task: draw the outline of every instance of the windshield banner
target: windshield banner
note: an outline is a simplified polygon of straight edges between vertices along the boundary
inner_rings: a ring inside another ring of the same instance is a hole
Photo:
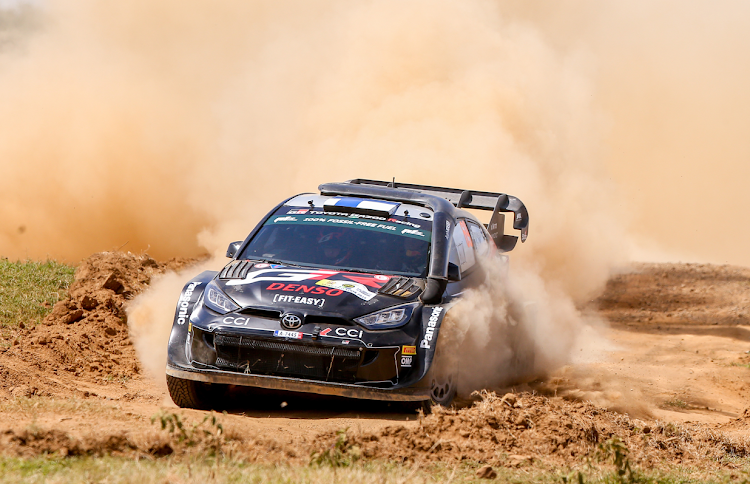
[[[304,209],[292,208],[284,215],[278,215],[270,218],[265,225],[275,225],[284,224],[329,226],[349,227],[409,237],[429,242],[431,239],[431,221],[390,219],[376,220],[370,219],[354,214],[350,216],[339,216],[317,211],[308,211]],[[308,213],[299,213],[304,211]]]

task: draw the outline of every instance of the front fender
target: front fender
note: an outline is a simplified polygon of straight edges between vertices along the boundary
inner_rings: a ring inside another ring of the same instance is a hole
[[[444,304],[423,306],[422,310],[421,321],[421,332],[417,342],[418,370],[417,374],[413,381],[418,382],[422,381],[427,374],[434,360],[437,348],[438,338],[442,322],[443,322],[448,311],[453,307],[455,303],[450,302]],[[429,381],[421,383],[429,385]],[[447,344],[444,340],[441,344]]]
[[[185,349],[185,345],[188,333],[189,319],[193,311],[195,305],[202,295],[206,286],[216,275],[217,271],[205,271],[200,274],[189,281],[183,288],[177,303],[171,332],[168,345],[168,363],[175,362],[173,363],[184,365],[188,364]]]

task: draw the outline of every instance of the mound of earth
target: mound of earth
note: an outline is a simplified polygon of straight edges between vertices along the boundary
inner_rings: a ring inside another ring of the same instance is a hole
[[[734,326],[750,324],[750,268],[725,265],[695,264],[640,263],[632,265],[629,272],[613,276],[608,282],[604,292],[592,305],[611,322],[640,326],[685,324]]]
[[[128,301],[148,287],[153,277],[170,269],[179,269],[192,261],[177,258],[166,263],[159,263],[149,256],[118,252],[96,253],[82,262],[77,269],[67,297],[56,304],[40,325],[20,323],[11,347],[4,351],[0,368],[0,395],[15,396],[70,394],[71,389],[74,393],[79,386],[66,383],[62,377],[65,373],[76,380],[104,383],[132,378],[139,374],[139,364],[128,334],[127,318],[124,306]],[[88,390],[79,390],[79,394],[88,395]]]
[[[649,468],[665,460],[677,464],[693,465],[698,463],[715,462],[731,467],[732,462],[722,462],[726,456],[743,457],[750,455],[750,442],[697,425],[679,425],[661,422],[646,422],[584,402],[539,396],[531,393],[507,394],[501,399],[491,392],[481,392],[482,400],[460,410],[437,408],[429,415],[419,419],[417,427],[392,426],[376,432],[347,435],[345,443],[337,445],[341,449],[353,449],[364,457],[409,462],[435,461],[444,462],[472,461],[493,466],[517,467],[537,463],[556,466],[570,466],[590,458],[608,459],[607,450],[621,441],[628,448],[630,461]],[[321,439],[316,450],[320,453],[335,446],[340,435],[329,434]],[[738,419],[732,423],[746,428],[745,419]]]

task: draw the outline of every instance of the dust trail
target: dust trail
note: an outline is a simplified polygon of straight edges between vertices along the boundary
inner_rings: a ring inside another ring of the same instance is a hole
[[[0,133],[14,133],[0,139],[0,171],[0,217],[4,222],[0,251],[11,256],[57,256],[73,259],[102,248],[143,249],[150,245],[153,256],[192,255],[201,250],[222,254],[228,242],[243,238],[258,218],[282,197],[314,188],[321,182],[359,177],[383,178],[511,193],[523,199],[532,214],[532,237],[514,255],[514,271],[522,269],[531,290],[558,298],[567,318],[574,318],[573,303],[596,292],[626,250],[616,192],[599,163],[603,116],[594,104],[590,59],[572,50],[561,55],[532,22],[518,19],[500,3],[439,0],[304,3],[272,2],[207,4],[169,0],[145,3],[113,4],[85,1],[49,3],[46,29],[30,39],[27,56],[3,60],[0,84]],[[135,303],[129,317],[142,355],[165,343],[179,284],[170,276]]]
[[[28,38],[22,53],[0,53],[0,255],[12,257],[55,257],[75,261],[92,252],[120,247],[136,252],[147,248],[157,258],[223,253],[228,242],[243,238],[258,218],[283,197],[315,188],[321,182],[367,177],[512,193],[526,202],[532,217],[530,240],[513,254],[513,274],[534,300],[550,300],[547,320],[572,321],[579,317],[573,308],[599,289],[613,266],[625,260],[631,242],[625,231],[632,217],[658,241],[695,240],[696,225],[684,226],[691,212],[737,234],[721,247],[743,238],[742,224],[729,223],[743,204],[708,204],[693,196],[716,139],[730,162],[746,159],[746,130],[736,122],[746,118],[747,59],[737,60],[729,47],[743,44],[748,7],[743,2],[727,2],[724,9],[669,2],[655,6],[646,3],[581,1],[568,8],[532,2],[435,0],[224,2],[212,5],[194,0],[115,3],[55,0],[43,4],[43,27]],[[721,94],[697,96],[716,79],[710,75],[683,77],[698,71],[690,62],[694,53],[724,74]],[[703,45],[679,42],[692,34],[696,20],[703,35],[725,28]],[[669,192],[676,162],[693,181]],[[718,119],[726,119],[732,130],[701,129]],[[175,291],[146,294],[152,301],[177,298]],[[704,239],[685,245],[687,251],[705,249]],[[702,99],[686,112],[683,100]],[[670,200],[689,200],[686,211]],[[627,181],[621,193],[615,178]],[[660,206],[680,214],[672,218]],[[150,323],[168,325],[171,318]]]
[[[216,261],[208,261],[177,272],[171,271],[153,280],[148,290],[137,298],[128,306],[127,310],[130,334],[139,359],[148,376],[166,391],[166,381],[164,375],[165,363],[167,359],[167,344],[175,312],[176,300],[185,284],[190,278],[204,270],[216,270]]]
[[[469,291],[447,314],[441,334],[441,346],[459,369],[459,397],[468,398],[473,391],[484,389],[501,390],[536,378],[543,377],[564,365],[578,360],[603,358],[609,345],[599,329],[605,326],[604,322],[590,315],[584,317],[567,294],[546,283],[538,273],[524,264],[508,263],[496,256],[487,258],[482,263],[487,280],[479,287]]]

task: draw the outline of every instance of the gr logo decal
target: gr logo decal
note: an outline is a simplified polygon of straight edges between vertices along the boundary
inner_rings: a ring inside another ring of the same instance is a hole
[[[249,272],[245,279],[239,280],[231,280],[226,283],[227,286],[250,284],[260,282],[281,282],[288,283],[299,282],[309,280],[315,280],[324,279],[338,273],[338,271],[320,270],[272,269],[264,269],[256,272]]]

